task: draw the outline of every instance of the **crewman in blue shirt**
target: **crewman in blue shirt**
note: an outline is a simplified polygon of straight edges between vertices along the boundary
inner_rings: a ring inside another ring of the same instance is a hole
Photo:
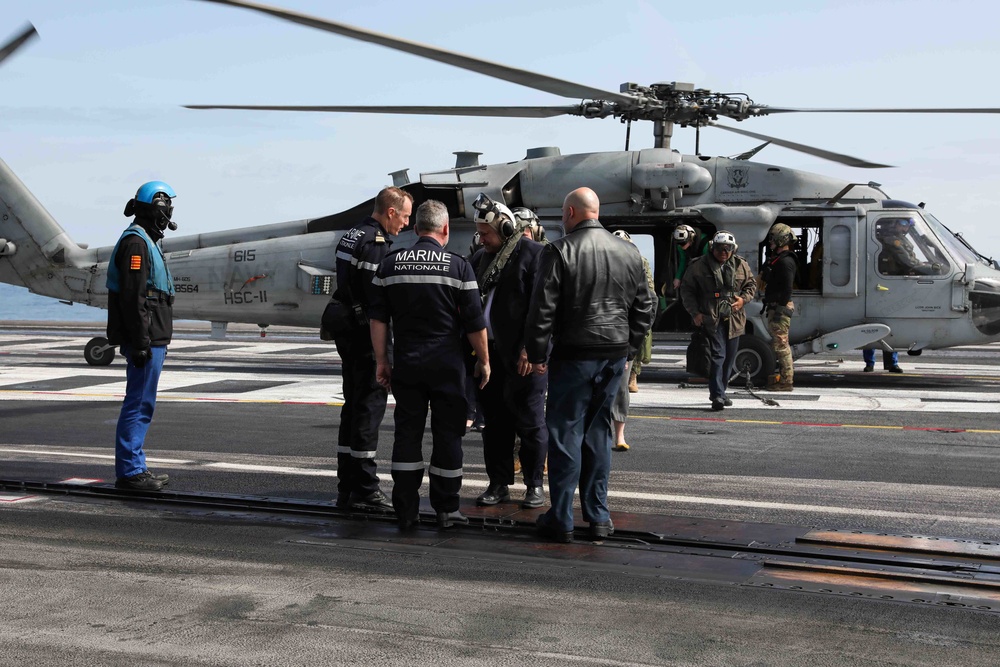
[[[392,504],[403,531],[418,525],[420,487],[425,469],[421,448],[428,408],[431,412],[432,448],[429,470],[430,498],[440,529],[468,521],[459,508],[462,477],[462,440],[465,430],[467,402],[465,391],[464,336],[472,346],[477,359],[474,375],[484,387],[490,376],[487,337],[478,286],[473,269],[465,258],[444,249],[449,239],[449,218],[446,206],[432,199],[417,208],[415,227],[418,238],[412,247],[390,253],[381,263],[376,274],[369,312],[372,345],[376,361],[376,376],[380,385],[395,394],[395,433],[391,466],[393,482]],[[390,361],[388,346],[388,327],[392,322],[393,356]]]
[[[144,491],[158,491],[170,480],[167,474],[154,475],[147,468],[143,445],[155,408],[158,382],[172,333],[173,280],[158,243],[167,229],[176,230],[177,224],[171,221],[175,191],[163,181],[152,181],[142,185],[125,207],[124,215],[135,218],[116,243],[109,262],[106,285],[109,292],[107,337],[110,344],[121,346],[121,352],[127,361],[125,395],[116,430],[115,463],[116,487]]]

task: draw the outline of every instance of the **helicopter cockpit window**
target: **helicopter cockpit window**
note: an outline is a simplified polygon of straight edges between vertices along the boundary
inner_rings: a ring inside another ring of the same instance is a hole
[[[880,218],[876,223],[875,236],[881,247],[877,257],[878,273],[888,276],[929,276],[944,275],[950,268],[950,264],[945,253],[922,219],[916,216]]]

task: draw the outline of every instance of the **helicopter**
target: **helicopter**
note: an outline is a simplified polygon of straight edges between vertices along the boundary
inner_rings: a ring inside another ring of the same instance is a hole
[[[757,273],[765,259],[764,239],[773,223],[791,226],[798,240],[799,281],[792,295],[797,307],[790,334],[794,356],[839,349],[876,348],[920,354],[923,350],[1000,340],[1000,268],[920,206],[890,198],[876,182],[856,183],[755,161],[756,154],[769,143],[855,167],[874,168],[886,165],[721,124],[720,118],[739,122],[776,113],[1000,113],[1000,109],[806,109],[760,105],[744,95],[717,93],[685,83],[623,84],[618,92],[602,90],[307,15],[239,0],[206,0],[245,9],[448,64],[582,102],[552,107],[431,107],[187,105],[193,109],[419,114],[488,117],[542,118],[566,115],[592,119],[615,119],[626,124],[626,151],[564,155],[555,147],[530,148],[521,161],[481,166],[476,153],[459,151],[453,168],[423,173],[412,183],[406,170],[391,173],[394,183],[412,193],[416,204],[431,198],[445,202],[453,222],[453,247],[464,253],[474,231],[472,202],[481,192],[512,207],[524,206],[537,213],[550,239],[560,235],[561,206],[564,194],[580,186],[590,186],[602,200],[601,221],[608,228],[652,236],[656,290],[665,295],[677,261],[672,232],[683,223],[708,236],[725,228],[740,241],[739,252]],[[216,337],[223,335],[228,321],[317,327],[321,312],[335,287],[333,250],[341,234],[371,211],[373,199],[321,218],[165,239],[162,244],[176,284],[176,317],[210,320]],[[88,249],[74,243],[4,164],[0,167],[0,281],[28,286],[34,292],[90,305],[106,306],[105,274],[111,248]],[[702,154],[682,155],[669,146],[675,128],[726,130],[764,143],[732,159]],[[748,328],[741,341],[736,368],[758,382],[771,373],[774,363],[759,302],[747,305]],[[893,270],[885,258],[887,233],[905,225],[925,272]],[[653,128],[654,147],[628,150],[632,122],[650,122]],[[682,308],[669,307],[657,328],[685,332],[692,326]],[[97,337],[84,350],[89,364],[109,363],[115,351]]]

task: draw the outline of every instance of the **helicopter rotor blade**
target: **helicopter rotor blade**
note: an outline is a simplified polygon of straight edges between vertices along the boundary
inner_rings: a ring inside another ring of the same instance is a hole
[[[635,106],[639,100],[635,97],[599,89],[449,51],[444,49],[390,36],[341,23],[244,0],[201,0],[219,4],[248,9],[273,16],[277,18],[408,53],[531,88],[570,98],[597,99]]]
[[[0,48],[0,64],[12,55],[33,37],[37,36],[37,29],[29,22],[26,27],[17,35]]]
[[[854,167],[863,168],[887,168],[893,166],[882,164],[874,163],[858,158],[810,146],[736,128],[711,122],[710,126],[763,141],[768,141],[774,144],[793,150]]]
[[[184,105],[184,108],[203,110],[236,110],[361,113],[396,114],[491,117],[534,118],[546,118],[564,115],[583,115],[579,105],[569,106],[528,106],[520,107],[498,106],[289,106],[267,105]]]
[[[919,113],[952,114],[956,113],[965,114],[1000,114],[1000,108],[796,108],[761,106],[754,109],[754,115],[761,116],[780,113]]]

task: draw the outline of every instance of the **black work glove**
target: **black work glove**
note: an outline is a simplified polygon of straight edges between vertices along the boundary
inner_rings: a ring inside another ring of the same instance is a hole
[[[151,350],[148,348],[142,348],[132,350],[131,358],[133,365],[138,368],[143,368],[151,357]]]

